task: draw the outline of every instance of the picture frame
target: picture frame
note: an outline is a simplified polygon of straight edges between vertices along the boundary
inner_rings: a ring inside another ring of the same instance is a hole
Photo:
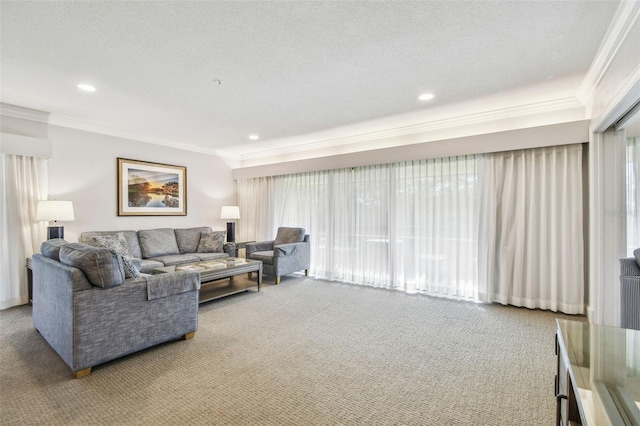
[[[187,215],[187,170],[185,166],[180,166],[121,158],[117,158],[118,216],[182,216]]]

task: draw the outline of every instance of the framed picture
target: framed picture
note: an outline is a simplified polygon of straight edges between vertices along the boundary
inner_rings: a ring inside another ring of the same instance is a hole
[[[155,163],[128,159],[118,158],[118,216],[130,216],[187,215],[186,181],[186,167]]]

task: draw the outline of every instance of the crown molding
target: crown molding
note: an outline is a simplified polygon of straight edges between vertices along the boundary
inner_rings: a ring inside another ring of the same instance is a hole
[[[43,111],[38,110],[15,105],[4,103],[0,103],[0,115],[33,121],[43,123],[49,123],[50,113]]]
[[[105,135],[157,145],[178,149],[212,155],[217,155],[216,150],[201,147],[185,143],[164,140],[145,137],[118,129],[106,126],[89,123],[63,116],[56,114],[51,114],[48,124],[52,125],[90,132]]]
[[[594,132],[604,132],[608,128],[613,125],[633,108],[636,106],[640,97],[640,65],[638,65],[634,71],[620,87],[603,109],[599,116],[594,118],[592,122],[591,127]]]
[[[445,129],[454,128],[504,119],[527,116],[544,113],[563,111],[574,108],[584,108],[583,104],[576,97],[568,97],[559,99],[504,108],[430,121],[372,132],[338,138],[302,143],[260,151],[242,154],[241,160],[252,160],[310,151],[331,147],[344,146],[359,143],[419,134]]]
[[[586,75],[578,91],[577,98],[586,105],[593,95],[594,91],[606,72],[619,49],[625,40],[628,34],[640,15],[640,1],[622,1],[615,14],[589,70]]]

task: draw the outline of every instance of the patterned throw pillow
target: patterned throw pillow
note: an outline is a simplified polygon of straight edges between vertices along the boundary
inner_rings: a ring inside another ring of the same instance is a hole
[[[136,278],[141,276],[140,272],[138,270],[129,257],[124,256],[118,253],[115,253],[121,258],[123,265],[124,272],[125,274],[125,278]]]
[[[98,246],[110,249],[124,256],[131,256],[129,250],[128,244],[123,234],[121,232],[116,234],[111,234],[99,236],[94,236],[94,240]]]
[[[130,254],[127,241],[122,233],[113,234],[100,236],[95,236],[94,240],[98,246],[109,249],[118,255],[122,260],[125,276],[127,278],[136,278],[141,276],[140,273],[136,267],[131,261],[132,256]]]
[[[200,240],[198,247],[197,252],[202,253],[223,253],[223,248],[226,232],[224,231],[216,231],[208,233],[201,233]]]

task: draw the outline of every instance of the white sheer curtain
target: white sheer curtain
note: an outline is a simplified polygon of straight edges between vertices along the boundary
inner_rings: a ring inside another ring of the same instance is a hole
[[[575,313],[583,313],[583,249],[582,154],[581,144],[503,153],[444,158],[243,180],[238,182],[239,207],[257,224],[246,238],[259,240],[272,239],[278,226],[304,226],[311,235],[312,253],[310,273],[316,277],[419,293]]]
[[[584,268],[582,174],[582,145],[572,145],[498,153],[485,156],[483,167],[484,182],[481,200],[480,219],[481,226],[480,285],[491,289],[491,300],[504,304],[557,311],[573,314],[582,314],[584,307]]]
[[[627,140],[627,157],[626,161],[627,191],[626,203],[627,207],[627,254],[633,257],[633,251],[640,246],[640,137],[634,137]]]
[[[0,203],[0,239],[2,246],[2,255],[0,259],[0,309],[4,309],[18,305],[28,303],[28,296],[25,264],[26,258],[39,250],[40,243],[46,239],[46,222],[34,222],[38,199],[47,199],[47,159],[7,154],[0,154],[0,186],[1,190]]]
[[[361,167],[238,181],[239,204],[242,209],[253,213],[271,205],[273,216],[272,229],[265,235],[256,230],[249,239],[273,238],[277,226],[304,226],[311,235],[312,253],[311,272],[313,276],[373,286],[472,299],[481,298],[474,283],[477,269],[477,194],[476,157],[458,157]],[[269,202],[261,198],[272,189]],[[255,194],[256,187],[261,187],[260,194]]]
[[[274,238],[273,229],[273,204],[274,182],[272,178],[268,177],[262,177],[260,178],[237,180],[237,190],[238,204],[240,211],[240,218],[237,222],[236,233],[236,241],[262,241]]]
[[[392,250],[394,284],[408,292],[423,292],[436,295],[479,300],[486,299],[477,286],[478,206],[477,166],[480,156],[463,156],[402,163],[395,167],[392,191],[392,239],[395,243]]]

